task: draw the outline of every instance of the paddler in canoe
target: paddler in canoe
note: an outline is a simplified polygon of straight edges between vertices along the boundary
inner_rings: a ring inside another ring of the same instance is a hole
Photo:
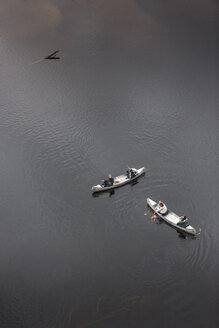
[[[163,215],[167,214],[167,206],[162,202],[164,201],[160,200],[159,201],[156,207],[155,208],[156,211]],[[156,216],[156,212],[155,212],[152,217],[155,217]]]
[[[186,227],[187,226],[189,221],[186,215],[182,215],[180,218],[180,221],[176,224],[179,225],[181,227]]]
[[[102,184],[102,186],[107,187],[108,186],[112,186],[114,183],[114,179],[110,173],[108,176],[108,180],[104,180]]]
[[[128,167],[127,174],[127,178],[129,178],[129,179],[134,177],[137,173],[137,170],[134,168],[132,168]]]

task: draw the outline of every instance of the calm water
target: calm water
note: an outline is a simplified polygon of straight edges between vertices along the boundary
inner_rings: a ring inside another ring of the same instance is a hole
[[[124,328],[165,327],[214,328],[219,327],[218,305],[219,299],[219,218],[217,213],[219,194],[218,162],[219,158],[218,57],[219,8],[217,0],[165,0],[61,0],[41,0],[35,1],[1,0],[0,53],[0,263],[0,328]],[[157,201],[161,199],[178,214],[187,214],[193,226],[202,232],[195,238],[183,238],[171,227],[151,220],[151,212],[146,205],[147,196]],[[91,193],[91,187],[109,174],[118,175],[126,171],[126,164],[136,167],[146,166],[146,174],[136,184],[117,189],[113,195],[106,193],[94,198]],[[47,61],[42,58],[59,48],[61,60]]]

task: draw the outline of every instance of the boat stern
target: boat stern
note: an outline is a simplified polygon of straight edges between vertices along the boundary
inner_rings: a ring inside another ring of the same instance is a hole
[[[190,234],[195,236],[197,233],[196,229],[189,225],[189,226],[186,227],[187,232]]]

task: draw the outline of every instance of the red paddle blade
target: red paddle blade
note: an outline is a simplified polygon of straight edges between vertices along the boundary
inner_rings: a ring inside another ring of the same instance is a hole
[[[131,168],[129,167],[131,166],[127,165],[126,164],[127,168]]]

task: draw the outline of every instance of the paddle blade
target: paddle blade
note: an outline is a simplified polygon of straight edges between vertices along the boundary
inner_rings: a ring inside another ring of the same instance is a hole
[[[126,164],[126,165],[129,170],[130,166]]]

